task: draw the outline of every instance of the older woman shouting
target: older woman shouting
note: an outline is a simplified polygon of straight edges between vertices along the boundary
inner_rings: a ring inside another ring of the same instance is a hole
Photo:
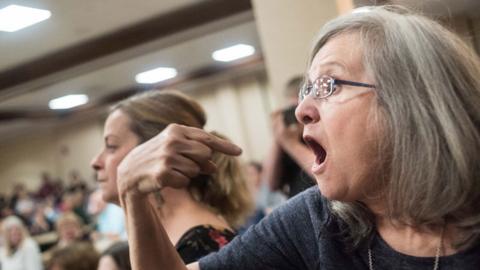
[[[206,257],[188,267],[197,269],[480,269],[480,64],[478,56],[457,37],[434,21],[400,7],[372,7],[366,12],[352,13],[335,19],[324,26],[314,47],[304,85],[300,90],[300,103],[296,110],[297,119],[304,125],[303,138],[315,155],[311,169],[318,185],[296,197],[217,253]],[[233,146],[197,129],[180,126],[171,126],[157,136],[148,147],[132,150],[143,160],[126,157],[119,172],[124,204],[128,210],[129,233],[135,236],[136,253],[132,259],[134,269],[185,269],[167,240],[161,224],[150,222],[151,216],[140,207],[144,193],[139,186],[181,186],[190,181],[192,171],[211,170],[210,157],[212,149],[237,154]],[[129,173],[133,167],[142,167],[146,160],[166,155],[180,162],[174,166],[186,170],[180,173],[162,165],[154,174]],[[181,152],[186,147],[196,149],[195,154]],[[156,248],[147,250],[140,247],[146,243]],[[139,222],[151,224],[145,227],[136,226]],[[182,147],[171,147],[173,142]]]

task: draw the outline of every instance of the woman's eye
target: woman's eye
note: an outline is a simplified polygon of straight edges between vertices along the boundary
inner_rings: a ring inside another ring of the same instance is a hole
[[[341,86],[337,84],[334,84],[332,87],[332,94],[334,94],[338,93],[338,89],[339,90]]]
[[[107,144],[106,146],[105,144],[105,148],[110,151],[112,151],[118,148],[118,146],[114,145]]]

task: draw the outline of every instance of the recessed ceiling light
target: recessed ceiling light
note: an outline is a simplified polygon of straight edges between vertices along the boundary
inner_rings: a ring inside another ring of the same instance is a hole
[[[74,95],[68,95],[50,100],[49,103],[49,108],[53,110],[68,109],[82,105],[88,102],[88,96],[83,94],[76,94]]]
[[[139,83],[144,84],[151,84],[166,80],[174,77],[178,74],[177,73],[176,69],[172,68],[161,67],[140,73],[135,76],[135,80]]]
[[[51,16],[51,12],[47,10],[38,9],[16,5],[10,5],[0,10],[0,31],[10,32],[14,32],[21,29],[40,22],[47,19]]]
[[[226,62],[232,61],[252,55],[255,51],[255,48],[253,46],[244,44],[237,44],[237,45],[214,51],[212,54],[212,58],[217,61]]]

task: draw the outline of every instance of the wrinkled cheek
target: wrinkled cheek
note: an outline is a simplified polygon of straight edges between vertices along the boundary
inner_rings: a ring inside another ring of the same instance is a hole
[[[331,200],[343,200],[348,190],[348,183],[346,180],[345,175],[333,164],[336,162],[332,162],[326,166],[328,166],[324,174],[317,176],[316,177],[317,184],[323,196]]]

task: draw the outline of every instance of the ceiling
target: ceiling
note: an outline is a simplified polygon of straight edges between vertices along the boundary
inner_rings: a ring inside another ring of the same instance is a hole
[[[0,139],[6,139],[30,132],[35,128],[50,128],[67,119],[73,119],[94,113],[109,104],[145,88],[174,86],[186,89],[196,80],[242,69],[263,70],[263,61],[250,0],[135,0],[68,1],[48,0],[5,0],[0,2],[0,8],[13,4],[50,10],[53,15],[47,20],[14,33],[0,32]],[[256,47],[256,54],[246,59],[225,64],[214,61],[211,57],[212,51],[242,42]],[[136,74],[159,66],[175,67],[179,74],[176,78],[154,85],[138,85],[134,79]],[[48,109],[48,100],[67,94],[87,94],[90,100],[88,104],[69,111],[57,112]]]
[[[0,8],[14,4],[50,10],[53,15],[47,20],[14,33],[0,32],[0,142],[40,129],[48,129],[62,123],[99,114],[106,105],[144,89],[168,87],[172,86],[187,90],[200,82],[226,74],[238,74],[239,70],[264,70],[261,48],[250,0],[92,0],[86,1],[60,0],[1,0]],[[480,0],[427,0],[423,1],[407,0],[353,0],[356,6],[372,4],[404,4],[424,10],[436,16],[480,16]],[[212,51],[238,43],[246,43],[254,46],[257,51],[255,55],[242,61],[225,64],[216,62],[210,58]],[[180,72],[176,78],[154,85],[139,85],[133,79],[137,73],[159,66],[175,67]],[[90,103],[67,112],[50,111],[47,106],[50,99],[73,93],[89,95]]]

